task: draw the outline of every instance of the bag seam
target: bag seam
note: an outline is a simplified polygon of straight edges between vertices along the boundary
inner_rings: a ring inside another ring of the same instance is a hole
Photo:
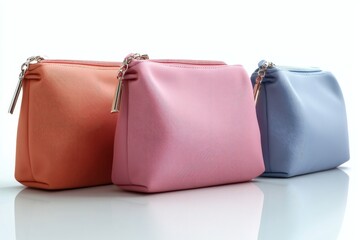
[[[268,111],[268,100],[266,88],[264,85],[265,102],[265,106],[266,120],[266,128],[267,136],[266,134],[267,142],[266,146],[267,148],[267,152],[268,158],[269,164],[268,162],[269,170],[271,173],[272,171],[271,162],[270,145],[269,128]]]
[[[27,124],[26,130],[27,138],[27,145],[28,157],[29,167],[31,175],[33,181],[38,182],[35,178],[34,176],[32,164],[30,150],[30,136],[29,132],[30,118],[30,105],[31,83],[32,82],[28,81],[28,97],[27,101],[28,105],[27,110],[27,114],[26,118],[27,120],[26,124]]]
[[[273,74],[277,72],[284,72],[291,73],[299,75],[323,75],[328,73],[330,72],[322,70],[320,71],[290,71],[286,69],[274,69],[273,71],[269,71],[268,74]]]
[[[51,186],[47,183],[38,181],[34,180],[36,181],[20,181],[23,183],[32,183],[43,184],[49,186]]]
[[[127,111],[126,118],[126,163],[127,175],[128,181],[132,186],[133,184],[133,183],[130,176],[129,163],[129,133],[128,135],[129,129],[129,114],[130,96],[130,91],[129,84],[127,84],[123,86],[125,87],[126,86],[125,90],[127,90],[127,100],[126,105],[127,103],[126,110]]]
[[[147,191],[148,189],[148,187],[143,185],[135,184],[117,184],[117,186],[122,187],[141,187],[146,189]]]
[[[171,64],[154,62],[140,61],[142,62],[137,62],[131,66],[131,68],[135,66],[140,64],[151,63],[156,63],[160,64],[164,66],[176,68],[181,68],[198,69],[211,69],[213,70],[225,68],[229,68],[236,67],[243,68],[243,66],[241,65],[208,65],[192,66],[177,64]],[[195,63],[194,65],[196,65]]]
[[[232,67],[228,65],[210,66],[191,66],[181,65],[177,65],[163,64],[168,67],[179,68],[197,69],[213,69],[211,70],[226,68]]]
[[[72,68],[81,68],[88,69],[90,68],[96,70],[112,70],[119,69],[120,65],[119,67],[109,66],[99,66],[81,65],[60,64],[56,63],[47,63],[45,64],[51,66],[49,67],[54,67],[58,66]],[[37,66],[40,67],[41,67],[41,65]],[[34,69],[36,69],[35,67]]]

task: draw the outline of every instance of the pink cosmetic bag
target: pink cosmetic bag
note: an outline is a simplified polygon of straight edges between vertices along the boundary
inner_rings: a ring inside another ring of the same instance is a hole
[[[116,90],[112,112],[119,112],[115,136],[112,181],[125,190],[144,192],[160,192],[203,187],[249,181],[263,173],[264,169],[258,124],[256,116],[251,83],[245,69],[240,65],[227,65],[223,62],[215,61],[183,60],[149,60],[147,55],[130,54],[125,59],[118,75],[119,84]]]

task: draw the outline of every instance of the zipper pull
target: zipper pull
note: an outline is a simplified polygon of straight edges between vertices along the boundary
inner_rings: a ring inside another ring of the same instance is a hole
[[[274,63],[263,60],[258,63],[258,65],[257,78],[256,78],[253,92],[254,96],[255,104],[256,106],[259,95],[260,90],[263,79],[265,76],[267,69],[270,68],[275,67],[275,64],[272,64]]]
[[[32,56],[27,59],[25,63],[23,63],[21,67],[21,71],[18,78],[18,83],[9,108],[8,112],[11,114],[13,114],[18,98],[22,87],[24,77],[30,65],[30,64],[34,64],[44,60],[44,58],[40,56]]]
[[[112,106],[111,113],[114,113],[119,112],[121,102],[123,87],[123,80],[131,62],[134,60],[147,60],[149,59],[148,55],[144,54],[140,54],[136,53],[137,54],[131,54],[129,55],[124,59],[120,68],[117,75],[118,83],[113,100]]]

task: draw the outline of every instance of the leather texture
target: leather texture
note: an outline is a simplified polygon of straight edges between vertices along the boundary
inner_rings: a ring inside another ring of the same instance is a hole
[[[220,62],[182,61],[147,61],[136,60],[131,63],[128,71],[125,76],[123,96],[115,136],[114,157],[112,179],[114,183],[127,190],[145,192],[159,192],[186,189],[248,181],[261,174],[264,170],[260,141],[260,136],[249,78],[242,66],[230,66]]]
[[[17,139],[15,176],[18,181],[26,186],[44,189],[61,189],[93,186],[111,183],[111,174],[113,151],[113,141],[117,116],[110,114],[111,105],[114,91],[117,83],[116,77],[120,63],[75,62],[67,61],[51,61],[45,60],[40,63],[31,65],[23,82],[23,94],[18,129]]]
[[[257,105],[257,114],[261,133],[263,153],[266,171],[262,176],[275,177],[289,177],[335,168],[349,159],[349,150],[347,120],[344,99],[336,78],[329,72],[312,68],[304,69],[281,67],[268,68],[263,80]],[[257,69],[251,77],[253,86],[257,75]]]

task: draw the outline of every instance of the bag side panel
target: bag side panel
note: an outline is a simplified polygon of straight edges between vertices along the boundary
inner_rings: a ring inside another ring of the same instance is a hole
[[[146,192],[156,192],[192,188],[247,181],[261,174],[264,170],[260,142],[260,136],[255,111],[250,82],[243,68],[238,66],[206,67],[208,68],[173,66],[144,62],[136,65],[133,69],[138,75],[138,80],[129,82],[128,140],[128,165],[129,173],[132,184],[146,187]],[[129,187],[122,187],[129,190],[140,191]]]
[[[116,83],[116,68],[74,65],[69,64],[41,63],[36,65],[36,69],[32,69],[31,73],[40,75],[40,79],[30,79],[31,83],[28,114],[28,139],[32,173],[37,182],[46,183],[48,186],[40,186],[29,183],[23,183],[29,186],[50,189],[61,189],[91,186],[111,183],[111,170],[113,151],[113,141],[117,115],[111,115],[109,111]]]

